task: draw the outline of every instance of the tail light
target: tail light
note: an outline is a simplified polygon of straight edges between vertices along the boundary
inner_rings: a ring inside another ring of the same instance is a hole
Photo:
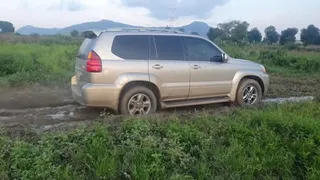
[[[102,70],[102,64],[101,59],[97,54],[96,52],[92,51],[90,51],[88,55],[88,56],[86,64],[86,71],[89,72],[101,72]]]

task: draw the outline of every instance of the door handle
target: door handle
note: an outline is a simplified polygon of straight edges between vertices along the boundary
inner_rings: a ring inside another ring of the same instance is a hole
[[[158,64],[155,65],[153,65],[152,68],[157,69],[162,69],[164,67]]]
[[[200,69],[202,67],[198,65],[194,65],[193,64],[192,69]]]

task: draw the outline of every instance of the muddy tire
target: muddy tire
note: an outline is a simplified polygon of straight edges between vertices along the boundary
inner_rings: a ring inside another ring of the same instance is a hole
[[[147,88],[142,86],[137,86],[139,87],[133,87],[126,91],[120,100],[119,113],[123,115],[142,115],[153,114],[156,112],[157,108],[157,99],[155,95],[151,90]]]
[[[251,106],[256,105],[260,103],[262,98],[262,91],[261,87],[258,82],[252,79],[245,79],[240,82],[237,92],[236,102],[235,103],[241,106]]]

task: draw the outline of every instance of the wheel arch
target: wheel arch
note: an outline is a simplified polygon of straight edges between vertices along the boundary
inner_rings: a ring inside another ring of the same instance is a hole
[[[121,90],[120,93],[118,100],[118,109],[120,108],[120,104],[121,100],[126,92],[131,88],[139,86],[145,87],[149,89],[155,94],[157,100],[157,104],[159,108],[160,106],[160,98],[161,96],[159,88],[153,83],[148,81],[136,80],[137,81],[132,81],[125,84]]]
[[[238,89],[240,84],[243,80],[248,79],[252,79],[258,82],[261,88],[262,92],[263,95],[265,91],[265,89],[264,84],[261,78],[257,76],[253,75],[249,75],[245,76],[242,78],[241,79],[238,85],[237,91]]]
[[[257,81],[261,88],[263,95],[265,92],[265,86],[263,81],[261,77],[260,76],[260,72],[252,71],[239,71],[235,76],[232,83],[232,89],[230,93],[231,101],[235,101],[236,99],[238,89],[242,81],[246,79],[252,79],[256,81]]]

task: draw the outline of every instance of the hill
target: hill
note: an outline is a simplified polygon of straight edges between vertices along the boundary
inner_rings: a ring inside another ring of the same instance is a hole
[[[203,22],[195,21],[188,25],[184,26],[181,27],[185,30],[185,32],[191,33],[194,32],[197,32],[199,35],[206,36],[207,32],[209,31],[210,27],[209,25]]]
[[[46,35],[65,34],[69,34],[72,30],[76,30],[81,31],[88,29],[103,29],[112,28],[133,27],[137,27],[137,26],[116,22],[109,20],[100,20],[102,21],[91,22],[87,22],[79,24],[72,25],[64,28],[45,28],[37,27],[29,25],[23,27],[17,30],[18,33],[28,35],[35,33],[42,35]],[[210,27],[209,25],[203,22],[196,21],[182,27],[187,33],[196,32],[199,34],[203,36],[205,36],[208,31]],[[174,27],[177,28],[181,28],[179,27]]]
[[[16,32],[22,34],[29,35],[35,33],[42,35],[53,35],[57,34],[63,29],[57,28],[47,28],[35,27],[30,25],[26,25],[28,26],[25,26],[17,30]]]
[[[102,21],[92,22],[88,22],[74,25],[64,28],[57,33],[62,34],[69,34],[72,30],[76,30],[81,31],[89,29],[104,29],[118,27],[118,28],[129,27],[136,27],[131,25],[116,22],[109,20],[100,20]]]

